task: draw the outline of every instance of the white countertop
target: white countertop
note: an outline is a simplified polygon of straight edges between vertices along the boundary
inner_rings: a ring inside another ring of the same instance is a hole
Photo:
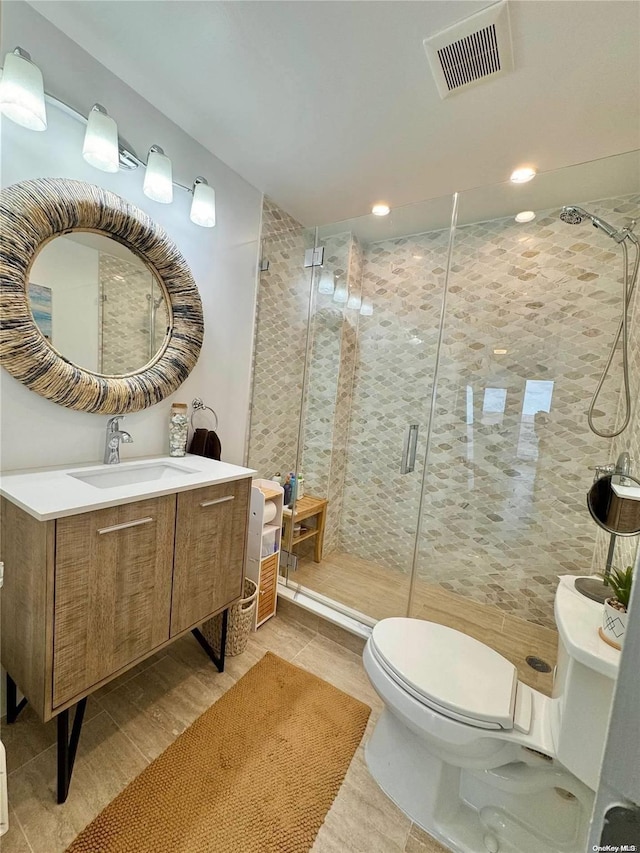
[[[575,576],[562,576],[560,580],[555,599],[555,619],[560,636],[567,649],[575,659],[602,675],[615,679],[619,668],[620,652],[603,641],[599,636],[598,629],[602,624],[603,605],[589,599],[576,591],[574,586]]]
[[[0,475],[0,494],[40,522],[127,503],[251,477],[256,474],[254,470],[187,453],[184,457],[149,457],[131,460],[113,465],[93,464],[30,470]],[[98,487],[76,478],[72,475],[88,476],[130,471],[145,474],[144,470],[156,466],[169,466],[163,477],[156,479],[107,487]]]

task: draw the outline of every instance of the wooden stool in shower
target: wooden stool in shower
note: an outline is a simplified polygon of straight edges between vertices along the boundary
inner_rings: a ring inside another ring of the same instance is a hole
[[[285,507],[283,511],[283,539],[284,547],[290,552],[301,542],[315,536],[314,549],[314,561],[318,563],[322,561],[324,535],[328,500],[305,495],[297,500],[293,513],[291,508]],[[315,519],[315,526],[296,534],[294,534],[295,525],[309,519]]]

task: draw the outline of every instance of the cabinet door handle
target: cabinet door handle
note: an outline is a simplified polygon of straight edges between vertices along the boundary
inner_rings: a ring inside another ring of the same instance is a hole
[[[218,504],[234,500],[235,496],[231,495],[227,496],[221,498],[203,501],[199,503],[202,508]]]
[[[100,535],[150,523],[155,520],[151,517],[146,517],[144,518],[107,527],[99,529],[97,530]]]

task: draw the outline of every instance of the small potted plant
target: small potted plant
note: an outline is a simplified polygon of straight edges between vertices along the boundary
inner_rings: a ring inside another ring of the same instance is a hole
[[[601,638],[610,645],[619,650],[622,648],[627,624],[628,611],[633,577],[633,567],[629,566],[625,569],[613,568],[607,582],[611,589],[612,595],[604,601],[603,624],[599,631]]]

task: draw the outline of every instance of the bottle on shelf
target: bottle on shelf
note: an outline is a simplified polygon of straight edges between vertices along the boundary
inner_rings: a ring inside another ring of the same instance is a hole
[[[173,403],[171,407],[169,430],[169,454],[173,457],[180,457],[186,455],[186,448],[188,432],[188,425],[187,404],[183,403]]]
[[[291,502],[292,490],[292,486],[290,480],[290,475],[286,475],[284,479],[283,487],[284,491],[284,505],[289,506]]]

